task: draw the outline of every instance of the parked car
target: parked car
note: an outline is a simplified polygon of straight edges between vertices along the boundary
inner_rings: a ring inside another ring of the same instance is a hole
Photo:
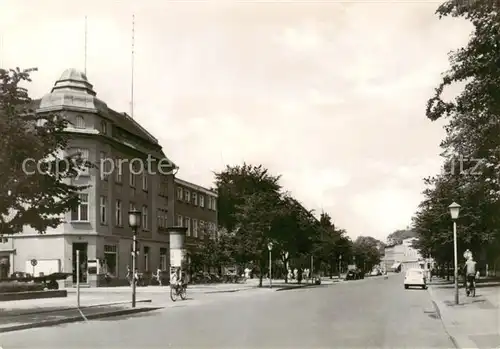
[[[362,279],[364,278],[364,274],[361,270],[357,269],[352,269],[354,270],[349,270],[346,275],[345,280],[355,280]]]
[[[422,287],[420,288],[425,289],[427,288],[425,275],[424,270],[415,268],[412,268],[407,270],[405,275],[404,282],[404,288],[407,289],[410,287]]]
[[[382,272],[378,269],[374,269],[370,274],[370,276],[377,276],[382,275]]]

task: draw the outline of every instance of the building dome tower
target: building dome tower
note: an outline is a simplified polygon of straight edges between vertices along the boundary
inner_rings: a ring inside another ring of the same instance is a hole
[[[84,73],[72,68],[64,71],[60,77],[55,83],[50,93],[46,94],[41,100],[38,112],[44,112],[65,110],[69,110],[92,113],[107,113],[107,105],[102,101],[96,97],[96,93],[93,89],[93,85],[88,80]]]

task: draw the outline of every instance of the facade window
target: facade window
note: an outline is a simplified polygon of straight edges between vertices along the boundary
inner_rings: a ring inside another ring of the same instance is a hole
[[[117,250],[117,246],[115,245],[104,245],[104,272],[113,276],[117,276],[117,255],[118,257]]]
[[[147,230],[148,228],[148,207],[144,205],[142,208],[142,226],[144,230]]]
[[[192,195],[192,201],[193,205],[196,205],[194,206],[198,205],[198,197],[196,192],[193,192]]]
[[[101,130],[100,130],[102,134],[107,134],[107,125],[106,121],[102,120],[101,123]]]
[[[167,270],[167,249],[165,248],[160,248],[160,269],[163,271]]]
[[[74,209],[71,212],[71,221],[75,221],[88,222],[89,220],[89,205],[88,198],[89,200],[88,194],[79,194],[79,198],[80,202],[78,206]]]
[[[157,224],[158,228],[164,228],[163,219],[163,213],[161,209],[158,209],[157,212]]]
[[[194,237],[198,237],[198,221],[197,219],[193,219],[192,222],[192,232]]]
[[[177,190],[177,198],[178,200],[182,200],[183,196],[183,189],[180,187],[178,187]]]
[[[211,222],[209,223],[208,224],[208,233],[211,239],[215,239],[217,234],[216,228],[216,224],[212,222]]]
[[[70,150],[71,155],[73,155],[79,157],[84,163],[89,161],[89,149],[83,148],[74,148]],[[89,175],[89,171],[88,167],[84,167],[79,170],[81,176],[82,175]]]
[[[217,200],[214,196],[212,199],[212,210],[216,211],[214,210],[218,209],[216,207]]]
[[[168,177],[163,175],[163,176],[160,177],[158,192],[160,196],[168,197]]]
[[[211,239],[213,235],[213,231],[212,229],[213,227],[211,222],[208,222],[207,225],[207,232],[210,239]]]
[[[190,194],[189,190],[184,189],[184,199],[186,202],[190,202]]]
[[[205,205],[205,196],[202,194],[200,194],[199,199],[199,204],[201,208],[202,206],[202,209]]]
[[[100,221],[102,225],[106,225],[107,223],[107,197],[105,196],[100,196]]]
[[[169,211],[162,209],[158,209],[158,227],[161,228],[167,228],[167,212]]]
[[[144,254],[144,271],[150,271],[150,267],[149,252],[150,248],[148,246],[144,246],[143,251],[144,251],[143,256]]]
[[[115,181],[118,183],[122,183],[122,175],[123,165],[120,160],[121,159],[115,159]]]
[[[134,202],[129,202],[129,211],[134,211],[136,210],[136,206]]]
[[[201,221],[200,219],[198,228],[199,234],[199,236],[203,238],[205,234],[206,223],[202,220]]]
[[[115,203],[115,225],[119,227],[123,226],[122,225],[122,204],[121,200],[117,199]]]
[[[100,153],[100,160],[99,167],[101,174],[101,178],[102,180],[106,180],[108,179],[111,167],[111,165],[107,160],[107,156],[106,152],[102,151]]]
[[[77,115],[75,119],[75,128],[82,129],[86,127],[84,118],[81,115]]]
[[[135,172],[133,168],[131,166],[129,169],[129,183],[131,187],[135,187],[136,185],[136,175],[133,173]]]
[[[143,173],[142,176],[142,189],[145,191],[149,190],[148,189],[148,180],[147,173]]]
[[[187,229],[186,234],[187,236],[191,236],[190,217],[189,219],[189,217],[185,217],[184,220],[184,227],[188,228]]]
[[[182,227],[183,225],[183,219],[182,215],[177,215],[177,226]]]

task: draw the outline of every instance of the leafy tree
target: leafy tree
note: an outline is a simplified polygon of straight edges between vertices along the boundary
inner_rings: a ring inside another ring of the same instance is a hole
[[[215,183],[218,196],[218,224],[230,232],[237,228],[239,223],[236,217],[247,196],[262,192],[278,192],[282,189],[279,183],[280,176],[271,175],[262,165],[256,166],[244,163],[242,166],[226,166],[225,170],[215,174]]]
[[[473,24],[474,30],[466,46],[450,53],[450,68],[444,75],[432,98],[428,101],[426,113],[431,121],[446,117],[449,121],[445,128],[447,136],[442,143],[444,162],[444,173],[426,180],[425,200],[420,205],[414,221],[419,238],[418,246],[423,254],[430,254],[443,263],[449,262],[453,255],[451,229],[452,225],[447,206],[455,200],[463,207],[458,222],[458,239],[459,251],[468,248],[485,256],[492,254],[497,257],[500,238],[500,224],[498,214],[500,207],[500,178],[498,174],[500,151],[500,95],[498,91],[500,80],[500,7],[498,1],[479,0],[471,2],[449,1],[438,7],[437,14],[441,17],[448,16],[465,18]],[[463,90],[453,101],[444,100],[443,95],[446,88],[457,83],[465,83]],[[476,168],[478,160],[480,166]]]
[[[25,82],[30,82],[30,74],[36,69],[21,70],[17,68],[9,70],[0,69],[0,144],[0,180],[2,187],[0,194],[0,234],[16,234],[22,232],[25,225],[30,226],[40,233],[46,232],[47,228],[55,228],[64,221],[64,213],[79,205],[78,193],[87,187],[73,184],[71,180],[77,176],[79,171],[91,166],[77,155],[61,157],[68,145],[69,137],[64,131],[68,123],[64,118],[54,114],[37,114],[30,108],[32,103],[27,90],[20,85]],[[25,163],[25,159],[34,159],[29,163]],[[41,163],[37,171],[35,163]]]
[[[401,244],[403,240],[409,238],[416,237],[416,233],[414,230],[410,229],[406,229],[402,230],[397,230],[392,233],[388,235],[387,240],[390,245],[395,244]]]
[[[211,238],[207,235],[204,239],[197,241],[190,254],[192,263],[193,271],[198,271],[199,269],[210,268],[208,269],[216,268],[220,270],[223,266],[230,264],[233,260],[231,255],[232,251],[231,247],[232,243],[231,237],[229,234],[219,233],[217,238]]]
[[[364,272],[372,269],[376,265],[380,263],[381,259],[381,255],[379,247],[380,241],[370,236],[359,236],[356,240],[353,245],[354,255],[356,258],[356,264],[363,267],[362,268]]]
[[[280,194],[276,192],[262,192],[253,194],[245,197],[243,204],[239,205],[237,213],[235,217],[239,224],[237,231],[234,236],[234,247],[238,256],[244,261],[253,261],[254,265],[258,266],[260,270],[259,282],[259,286],[262,286],[263,272],[266,266],[268,251],[267,245],[270,241],[274,243],[273,224],[276,217],[279,216],[279,210]]]
[[[338,265],[337,262],[342,252],[341,247],[347,243],[349,245],[349,241],[344,239],[345,230],[337,229],[328,214],[323,212],[320,216],[319,224],[321,228],[321,232],[320,241],[317,246],[315,253],[316,260],[321,264],[328,266],[330,276],[332,276],[334,269],[338,269]]]

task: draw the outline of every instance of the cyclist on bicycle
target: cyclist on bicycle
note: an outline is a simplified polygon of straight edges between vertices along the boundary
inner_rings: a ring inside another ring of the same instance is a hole
[[[472,256],[470,256],[466,262],[464,268],[466,272],[466,281],[469,286],[469,288],[471,288],[475,286],[476,272],[476,264],[477,262],[473,260]]]
[[[182,272],[180,267],[179,266],[171,276],[171,285],[172,285],[176,287],[182,286],[183,283]]]

